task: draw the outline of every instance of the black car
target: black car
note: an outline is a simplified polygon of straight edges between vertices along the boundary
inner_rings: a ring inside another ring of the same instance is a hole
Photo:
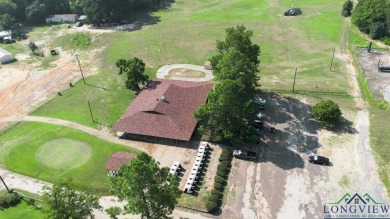
[[[314,156],[309,156],[308,161],[311,163],[313,163],[325,165],[329,165],[329,163],[330,163],[328,158],[321,156],[317,156],[318,155]]]

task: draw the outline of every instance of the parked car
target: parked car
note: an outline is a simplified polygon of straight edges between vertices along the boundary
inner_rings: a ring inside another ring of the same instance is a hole
[[[75,23],[76,25],[76,27],[80,27],[83,26],[83,22],[79,21]]]
[[[259,120],[254,120],[253,125],[255,128],[260,129],[264,128],[264,122]]]
[[[258,97],[256,97],[253,101],[254,103],[258,105],[263,106],[266,104],[266,100],[262,98]]]
[[[316,156],[309,156],[308,161],[311,163],[326,165],[330,165],[328,164],[330,163],[328,158],[327,157],[315,155]]]
[[[257,155],[256,152],[254,152],[243,150],[234,150],[233,152],[233,156],[236,158],[244,159],[253,160],[257,159]]]

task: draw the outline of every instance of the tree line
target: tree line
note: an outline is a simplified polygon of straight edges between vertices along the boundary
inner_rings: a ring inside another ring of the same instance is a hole
[[[369,34],[372,39],[384,39],[382,38],[388,39],[390,45],[390,0],[360,0],[353,11],[351,20],[359,29],[361,31],[367,34]]]
[[[87,15],[88,22],[92,24],[97,25],[108,23],[125,21],[134,17],[134,13],[143,11],[146,12],[160,9],[161,8],[168,7],[173,0],[0,0],[0,29],[13,29],[18,22],[26,22],[34,25],[46,22],[45,19],[48,15],[57,14],[66,14],[68,13],[83,14]]]

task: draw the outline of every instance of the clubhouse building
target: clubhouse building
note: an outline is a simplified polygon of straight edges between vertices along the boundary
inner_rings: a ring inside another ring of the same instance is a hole
[[[213,83],[205,82],[197,82],[163,79],[154,79],[148,86],[143,89],[116,123],[113,128],[118,135],[129,138],[142,139],[146,140],[153,139],[156,141],[159,139],[169,139],[189,142],[196,126],[197,122],[193,115],[194,111],[202,104],[206,103],[208,92],[213,88]]]

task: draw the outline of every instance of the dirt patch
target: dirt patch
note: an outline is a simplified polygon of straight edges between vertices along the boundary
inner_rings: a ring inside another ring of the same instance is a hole
[[[369,53],[366,49],[357,49],[356,52],[362,69],[366,78],[368,84],[372,93],[375,98],[382,98],[386,96],[390,95],[390,94],[386,93],[389,90],[385,88],[390,85],[390,72],[379,72],[377,66],[380,59],[381,64],[390,65],[390,51],[385,51],[373,50]],[[390,99],[386,100],[390,102]]]
[[[180,68],[177,68],[170,70],[166,76],[164,78],[180,77],[187,78],[203,78],[207,75],[203,72],[202,72],[190,69]]]
[[[213,79],[214,77],[211,70],[204,69],[204,66],[195,65],[189,64],[175,64],[171,65],[165,65],[158,69],[157,74],[157,78],[167,78],[175,80],[197,81],[209,81]]]

